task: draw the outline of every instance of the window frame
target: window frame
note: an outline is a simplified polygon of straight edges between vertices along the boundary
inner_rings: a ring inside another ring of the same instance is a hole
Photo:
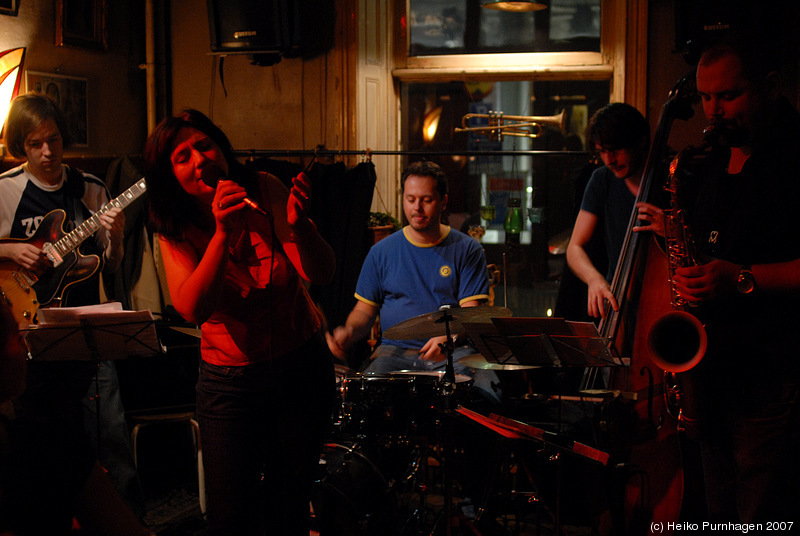
[[[397,0],[395,6],[397,11],[395,19],[400,27],[395,30],[393,78],[398,82],[425,82],[502,80],[611,80],[610,101],[625,101],[644,111],[646,104],[647,4],[633,0],[601,0],[601,52],[551,52],[495,54],[469,54],[408,56],[410,35],[400,21],[408,21],[410,8],[408,0]]]

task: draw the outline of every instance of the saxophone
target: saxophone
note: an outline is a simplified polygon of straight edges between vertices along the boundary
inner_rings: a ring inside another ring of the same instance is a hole
[[[671,161],[665,189],[670,195],[670,207],[664,210],[664,227],[668,260],[671,310],[655,321],[647,335],[647,343],[653,362],[665,371],[665,397],[668,411],[681,422],[684,428],[692,419],[684,409],[687,396],[688,383],[679,381],[677,373],[689,371],[701,361],[707,348],[707,335],[704,327],[698,318],[689,311],[696,306],[678,294],[674,279],[676,268],[697,265],[694,240],[680,201],[680,171],[687,160],[704,152],[710,143],[706,141],[698,147],[690,146],[684,149]],[[712,134],[710,127],[705,132],[707,141]]]

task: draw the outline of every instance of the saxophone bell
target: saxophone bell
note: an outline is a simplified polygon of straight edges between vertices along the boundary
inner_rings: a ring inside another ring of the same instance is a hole
[[[652,359],[656,365],[667,372],[677,373],[689,370],[698,364],[704,356],[707,346],[707,337],[705,329],[697,317],[686,311],[680,310],[673,310],[663,315],[654,322],[647,336],[647,343]]]

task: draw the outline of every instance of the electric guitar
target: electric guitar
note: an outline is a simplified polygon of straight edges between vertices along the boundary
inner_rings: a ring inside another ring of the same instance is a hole
[[[53,210],[46,215],[37,228],[33,236],[27,239],[0,238],[0,243],[27,242],[40,248],[53,266],[41,274],[35,274],[11,261],[0,261],[0,298],[10,305],[15,318],[20,325],[35,323],[38,307],[51,304],[58,305],[69,287],[92,276],[100,267],[100,257],[96,255],[83,255],[78,250],[79,245],[101,228],[100,215],[115,207],[124,208],[143,194],[146,190],[146,183],[143,177],[119,196],[112,200],[70,232],[65,232],[63,227],[66,219],[66,212],[61,209]]]

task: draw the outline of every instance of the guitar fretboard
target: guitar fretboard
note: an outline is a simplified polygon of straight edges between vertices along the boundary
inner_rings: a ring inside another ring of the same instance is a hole
[[[105,205],[91,216],[84,221],[72,231],[64,236],[52,245],[60,258],[57,260],[50,258],[57,265],[63,257],[75,249],[84,241],[91,236],[101,227],[100,216],[112,208],[117,207],[124,208],[143,194],[146,190],[146,180],[142,178],[120,195]]]

